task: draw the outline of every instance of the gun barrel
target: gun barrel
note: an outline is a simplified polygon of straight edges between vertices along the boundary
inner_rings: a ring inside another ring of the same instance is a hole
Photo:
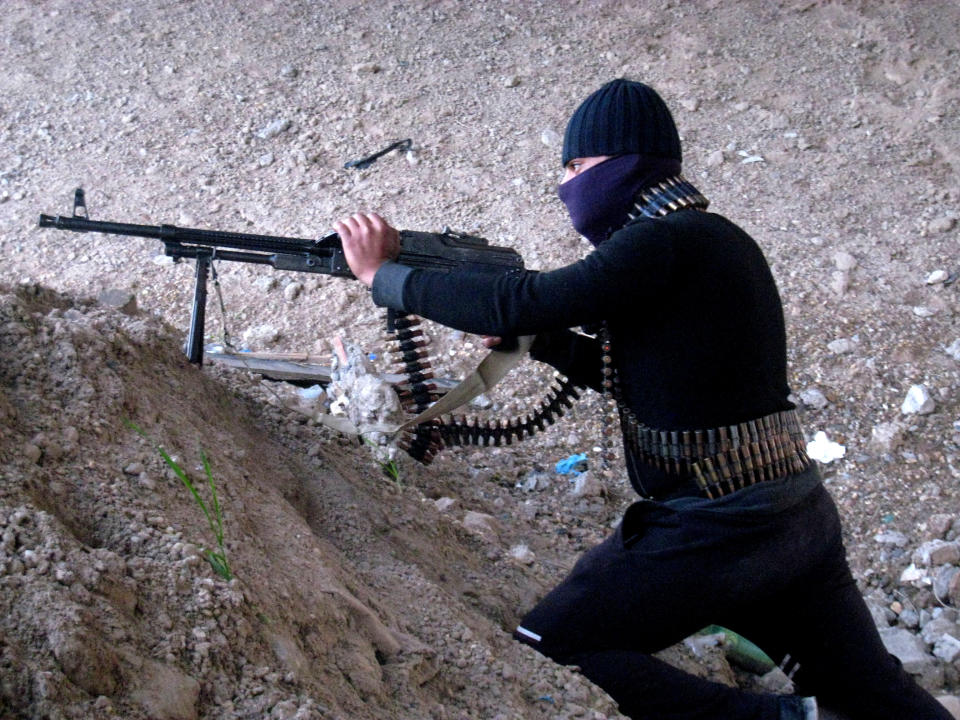
[[[40,214],[39,227],[54,227],[58,229],[80,232],[102,232],[102,233],[162,239],[163,226],[152,226],[124,223],[94,221],[78,216],[52,216]]]
[[[51,216],[41,214],[39,223],[40,227],[50,227],[78,232],[91,232],[158,239],[166,243],[175,244],[233,248],[241,250],[253,250],[261,252],[307,252],[322,257],[328,256],[332,249],[329,242],[323,243],[310,239],[187,228],[164,224],[158,226],[90,220],[79,216]]]

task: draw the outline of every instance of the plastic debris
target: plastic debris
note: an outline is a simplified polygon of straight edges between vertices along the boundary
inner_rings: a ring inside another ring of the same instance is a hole
[[[344,164],[344,168],[350,168],[363,169],[368,167],[378,160],[382,156],[394,150],[398,149],[402,151],[409,150],[412,144],[412,139],[405,139],[391,144],[385,148],[361,159],[350,161]]]
[[[301,398],[305,400],[315,400],[324,394],[324,388],[319,384],[304,388],[298,389],[298,393]]]
[[[569,475],[579,475],[587,469],[586,453],[572,455],[556,463],[555,469],[558,474]]]
[[[808,443],[806,447],[806,451],[810,458],[822,463],[828,463],[838,459],[844,457],[846,451],[844,446],[832,441],[828,439],[826,433],[822,431],[818,431],[814,436],[814,440]]]

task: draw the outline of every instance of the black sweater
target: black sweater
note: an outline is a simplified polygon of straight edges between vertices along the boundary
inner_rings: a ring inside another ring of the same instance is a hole
[[[388,263],[378,272],[373,288],[376,304],[395,307],[471,333],[506,336],[537,334],[532,356],[550,364],[574,381],[600,390],[602,361],[597,340],[566,329],[607,323],[622,396],[641,423],[663,430],[690,430],[730,425],[793,407],[787,399],[785,331],[780,299],[768,266],[758,246],[743,230],[717,214],[686,210],[655,219],[640,218],[615,233],[582,260],[549,272],[522,271],[491,278],[482,274],[428,272]],[[632,484],[642,495],[664,497],[677,489],[678,480],[639,462],[628,450],[627,463]]]

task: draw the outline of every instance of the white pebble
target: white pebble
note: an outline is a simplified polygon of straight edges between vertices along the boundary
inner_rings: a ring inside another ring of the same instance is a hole
[[[928,389],[923,385],[918,384],[911,387],[908,391],[906,398],[901,407],[901,411],[905,414],[919,414],[923,415],[932,413],[935,409],[936,405]]]
[[[928,285],[940,284],[946,281],[948,277],[948,273],[941,268],[930,273],[927,277],[925,282]]]

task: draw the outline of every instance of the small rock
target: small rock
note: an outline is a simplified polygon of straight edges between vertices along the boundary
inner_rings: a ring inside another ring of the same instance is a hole
[[[864,597],[864,601],[872,617],[875,626],[879,628],[888,627],[896,621],[896,614],[884,603],[875,598],[869,597]]]
[[[919,628],[920,619],[919,614],[917,611],[911,608],[907,608],[900,613],[898,618],[900,623],[905,627],[912,629],[916,629]]]
[[[444,513],[456,509],[459,501],[454,498],[448,497],[441,497],[434,501],[435,506],[439,512]]]
[[[898,448],[901,444],[903,439],[904,426],[896,421],[877,424],[871,431],[871,446],[881,452],[892,452]]]
[[[854,352],[857,345],[855,341],[847,338],[840,338],[828,343],[827,347],[833,354],[848,354]]]
[[[374,74],[379,73],[382,69],[380,65],[374,62],[365,62],[363,63],[355,64],[352,69],[356,74]]]
[[[127,475],[134,476],[138,476],[144,472],[144,467],[142,463],[138,462],[131,462],[123,468],[123,472]]]
[[[48,638],[54,655],[67,678],[77,686],[95,696],[113,694],[118,684],[120,675],[119,657],[115,651],[96,635],[84,629],[74,628],[58,628]]]
[[[922,582],[926,577],[925,571],[919,568],[915,564],[911,564],[903,570],[899,578],[899,583],[902,585],[915,585]]]
[[[934,645],[944,634],[953,634],[957,632],[957,627],[955,621],[942,613],[937,616],[922,623],[922,629],[920,635],[921,639],[928,645]]]
[[[137,703],[148,713],[149,717],[159,720],[195,720],[197,713],[196,705],[199,699],[200,685],[195,679],[181,672],[178,668],[150,660],[146,660],[136,678],[136,685],[130,693],[132,700]]]
[[[511,88],[518,87],[521,83],[521,78],[516,75],[512,75],[505,78],[503,83],[504,87]]]
[[[74,582],[75,576],[73,572],[65,563],[61,562],[55,566],[54,576],[57,581],[64,585],[69,586]]]
[[[853,255],[845,251],[837,251],[834,256],[834,263],[836,268],[841,271],[848,272],[856,268],[857,266],[857,260]]]
[[[245,344],[252,345],[270,345],[278,341],[280,337],[280,331],[273,325],[263,325],[248,329],[243,332],[242,337]]]
[[[259,167],[263,168],[272,165],[275,159],[273,153],[267,153],[263,154],[259,156],[257,162]]]
[[[948,232],[956,226],[957,220],[955,217],[949,216],[944,216],[931,221],[930,221],[927,226],[928,231],[934,233],[943,233]]]
[[[493,542],[498,540],[498,533],[496,529],[496,520],[490,515],[474,511],[468,511],[463,519],[462,523],[465,528],[489,541]]]
[[[925,281],[927,285],[931,285],[940,284],[946,281],[948,277],[948,273],[941,268],[930,273],[927,277]]]
[[[946,597],[954,607],[960,607],[960,571],[951,578],[947,588]]]
[[[275,275],[271,274],[263,275],[254,280],[253,285],[261,291],[268,292],[278,287],[278,281]]]
[[[569,494],[575,497],[598,497],[603,495],[604,491],[602,483],[590,472],[583,472],[573,478],[573,486]]]
[[[290,79],[296,78],[299,74],[299,70],[293,65],[287,64],[281,68],[280,74],[283,77]]]
[[[804,406],[816,409],[821,409],[829,405],[829,401],[823,392],[815,388],[808,388],[798,392],[798,397]]]
[[[840,271],[834,271],[831,276],[830,287],[836,295],[841,296],[845,295],[850,286],[850,278],[848,272]]]
[[[954,521],[954,516],[946,513],[938,513],[931,516],[926,523],[929,536],[935,539],[943,539],[951,529]]]
[[[919,637],[906,629],[893,627],[894,628],[880,628],[879,631],[882,641],[889,652],[899,658],[907,672],[913,674],[920,674],[928,668],[934,661],[927,653],[925,644]]]
[[[136,296],[131,292],[119,289],[107,289],[100,293],[97,298],[97,302],[101,305],[117,309],[127,315],[134,315],[137,310],[137,303]]]
[[[34,463],[39,463],[42,457],[42,451],[38,446],[32,443],[26,443],[23,447],[23,453],[26,459]]]
[[[929,567],[960,562],[960,544],[936,539],[924,543],[915,550],[912,556],[912,562],[918,565]]]
[[[540,490],[547,490],[552,484],[552,474],[540,470],[531,470],[525,478],[522,484],[523,489],[528,492],[532,492]]]
[[[294,301],[300,296],[304,289],[303,283],[299,282],[291,282],[285,286],[283,292],[287,301]]]
[[[950,601],[951,589],[958,581],[958,576],[960,576],[960,568],[950,565],[942,565],[934,571],[932,588],[935,596],[942,602]]]
[[[276,119],[256,133],[257,137],[264,139],[271,139],[290,129],[292,122],[288,119]]]
[[[521,544],[513,547],[509,550],[509,556],[517,561],[527,565],[532,565],[535,560],[535,555],[526,544]]]
[[[933,647],[933,655],[943,660],[948,663],[951,663],[960,656],[960,640],[950,635],[943,635]]]
[[[911,387],[908,392],[905,400],[901,407],[901,411],[905,414],[919,414],[923,415],[932,413],[935,409],[936,405],[928,389],[923,385],[918,384]]]
[[[956,338],[949,346],[945,348],[946,353],[951,356],[954,360],[960,361],[960,338]]]
[[[721,166],[725,160],[725,156],[723,150],[715,150],[708,155],[705,162],[706,162],[707,167],[715,168]]]
[[[557,147],[562,143],[563,139],[559,133],[550,128],[546,128],[541,133],[540,139],[542,144],[548,147]]]
[[[908,544],[908,537],[899,531],[889,530],[877,534],[874,537],[875,542],[886,545],[891,545],[902,548]]]

